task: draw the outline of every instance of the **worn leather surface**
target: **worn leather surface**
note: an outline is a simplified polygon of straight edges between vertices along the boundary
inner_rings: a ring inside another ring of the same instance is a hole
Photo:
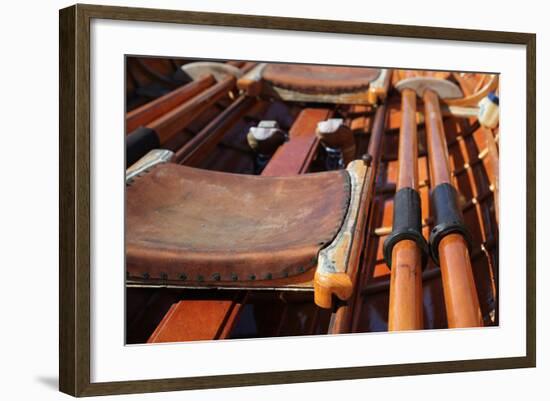
[[[274,85],[282,88],[299,91],[307,93],[337,93],[357,91],[367,89],[371,81],[375,80],[380,75],[380,70],[371,68],[347,67],[328,66],[285,64],[268,64],[263,72],[262,78]]]
[[[137,178],[126,189],[126,257],[128,277],[146,280],[161,280],[186,282],[229,284],[244,281],[275,280],[303,274],[316,265],[318,251],[333,239],[342,224],[349,202],[349,176],[345,170],[290,177],[262,177],[214,172],[172,164],[155,166],[149,173]]]

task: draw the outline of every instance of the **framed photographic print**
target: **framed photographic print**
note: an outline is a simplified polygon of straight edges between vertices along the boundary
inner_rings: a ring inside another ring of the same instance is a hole
[[[145,392],[530,367],[535,366],[535,41],[533,34],[84,5],[60,10],[60,391],[77,396]]]

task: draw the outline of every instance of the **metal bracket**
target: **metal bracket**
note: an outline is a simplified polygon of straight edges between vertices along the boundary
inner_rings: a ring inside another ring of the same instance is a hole
[[[133,179],[147,171],[156,165],[163,163],[166,163],[171,161],[174,155],[173,151],[162,149],[155,149],[150,151],[144,156],[126,170],[126,184],[132,183]]]

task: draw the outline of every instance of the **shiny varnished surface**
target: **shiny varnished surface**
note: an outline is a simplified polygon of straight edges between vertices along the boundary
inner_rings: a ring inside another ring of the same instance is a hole
[[[403,330],[417,330],[423,328],[422,258],[420,250],[415,242],[410,240],[400,240],[394,247],[392,251],[392,267],[390,285],[388,323],[388,330],[392,331]],[[401,95],[402,104],[401,113],[402,117],[399,140],[398,157],[399,167],[396,187],[396,191],[405,188],[411,188],[418,191],[418,146],[416,112],[416,93],[409,89],[404,89]]]
[[[227,332],[232,329],[232,325],[225,325],[230,321],[234,322],[233,315],[239,308],[241,304],[239,300],[235,300],[235,296],[231,299],[214,299],[182,300],[172,305],[147,342],[150,343],[173,342],[196,340],[209,340],[227,337]],[[188,318],[193,315],[193,319]]]
[[[229,95],[203,112],[195,124],[187,126],[170,141],[170,148],[201,153],[196,165],[202,168],[251,174],[254,160],[243,152],[249,126],[256,126],[261,119],[275,119],[267,116],[274,107],[281,112],[277,118],[290,139],[283,143],[261,173],[267,176],[287,175],[323,170],[324,154],[315,133],[315,122],[329,118],[343,118],[352,130],[357,143],[356,158],[365,153],[367,142],[370,138],[369,154],[381,144],[381,168],[378,173],[373,200],[369,202],[369,228],[366,233],[361,266],[358,270],[358,283],[353,299],[346,304],[338,304],[329,323],[327,313],[321,321],[318,309],[311,301],[312,293],[304,285],[314,276],[298,275],[293,285],[287,280],[272,281],[270,286],[262,285],[268,280],[240,281],[226,290],[199,289],[179,289],[181,295],[173,298],[172,305],[183,313],[172,313],[161,303],[157,313],[166,314],[162,322],[158,317],[157,330],[173,333],[169,337],[156,333],[149,341],[187,341],[199,339],[238,338],[307,334],[359,332],[395,329],[391,317],[393,306],[400,305],[402,311],[408,309],[408,315],[396,314],[404,329],[449,327],[443,295],[442,270],[430,262],[426,270],[415,275],[410,267],[418,259],[413,247],[404,244],[394,247],[396,263],[402,266],[400,280],[390,281],[390,272],[382,258],[381,248],[385,235],[391,231],[394,192],[402,186],[412,186],[416,173],[422,202],[424,237],[428,236],[432,222],[428,193],[435,183],[430,180],[424,124],[429,125],[429,110],[420,98],[417,114],[398,109],[411,104],[392,94],[385,132],[381,135],[373,135],[374,108],[362,105],[349,106],[324,104],[318,108],[304,109],[298,98],[252,97],[252,108],[240,117],[231,118],[229,105],[239,105],[239,98],[234,90]],[[498,167],[498,131],[484,132],[472,125],[473,118],[450,118],[449,110],[441,106],[444,118],[442,124],[448,150],[449,181],[459,189],[466,222],[474,237],[471,259],[475,291],[479,297],[484,324],[498,324],[498,312],[495,308],[498,280],[498,228],[495,221],[493,195],[499,189],[494,174]],[[401,166],[410,165],[416,156],[399,148],[397,138],[399,130],[411,129],[413,124],[418,124],[418,172]],[[466,97],[478,91],[484,82],[469,76],[465,79],[456,73],[443,76],[422,71],[422,76],[456,79]],[[286,296],[296,292],[265,290],[279,287],[300,289],[301,299]],[[197,288],[208,282],[191,281],[187,278],[185,287]],[[175,280],[166,281],[161,279],[152,284],[173,286]],[[420,284],[425,288],[418,303],[418,290],[409,292]],[[202,319],[200,311],[212,308],[209,319]],[[392,304],[391,286],[396,287],[397,301]],[[221,299],[216,299],[219,291],[229,294]],[[151,275],[147,279],[136,277],[144,283],[153,281]],[[407,324],[407,316],[415,318],[416,322]],[[192,324],[198,317],[201,323],[199,328]],[[157,289],[153,294],[163,293],[168,289]],[[132,326],[134,332],[138,326],[137,320]],[[208,144],[202,147],[203,136]],[[156,308],[154,303],[146,309]],[[197,298],[187,295],[197,293]],[[131,291],[143,290],[135,287]]]
[[[389,307],[388,330],[392,331],[403,330],[417,330],[423,328],[423,305],[422,282],[422,263],[420,250],[414,241],[408,240],[402,240],[394,246],[392,256],[392,266],[390,286]]]
[[[483,325],[481,313],[475,284],[471,266],[470,257],[464,238],[458,234],[449,234],[440,242],[440,252],[441,270],[446,306],[448,325],[453,328],[462,327],[479,327]]]
[[[289,140],[280,146],[262,173],[263,176],[293,176],[300,173],[304,173],[310,164],[318,148],[319,140],[316,135],[316,128],[318,123],[330,117],[331,111],[327,109],[305,109],[299,115],[292,127],[289,133]]]
[[[205,91],[172,109],[168,112],[147,124],[147,127],[154,129],[159,137],[161,144],[165,143],[171,139],[179,132],[189,125],[195,118],[222,98],[234,87],[236,81],[234,77],[228,77],[205,90]]]
[[[407,187],[418,190],[418,149],[417,126],[416,103],[416,96],[415,92],[405,88],[402,94],[402,117],[399,140],[398,156],[399,162],[399,170],[396,190]]]
[[[459,234],[449,234],[442,239],[438,246],[448,324],[451,328],[464,327],[478,327],[483,325],[478,296],[475,285],[469,252],[465,240]],[[451,178],[448,149],[437,95],[431,91],[427,90],[424,95],[424,101],[426,109],[426,120],[428,151],[429,156],[432,188],[440,184],[451,183]]]
[[[460,193],[460,201],[463,208],[464,220],[473,238],[470,258],[484,326],[499,325],[498,306],[498,225],[495,218],[495,198],[491,190],[495,177],[492,152],[486,152],[486,130],[476,125],[474,119],[452,118],[443,119],[444,133],[448,150],[452,183]],[[363,294],[354,310],[353,332],[387,331],[388,325],[390,275],[391,271],[384,261],[382,245],[391,228],[393,211],[393,199],[398,178],[399,163],[397,159],[398,139],[402,120],[401,103],[394,100],[388,114],[388,120],[376,185],[376,193],[373,203],[366,243],[363,275],[358,289]],[[424,329],[442,329],[448,327],[440,268],[430,260],[422,276]],[[418,122],[418,159],[419,189],[421,200],[424,238],[428,238],[432,224],[429,191],[433,187],[430,181],[424,121],[421,114],[417,114]],[[491,132],[498,144],[498,136]]]
[[[447,183],[451,183],[449,160],[448,152],[439,102],[439,99],[435,93],[431,91],[426,91],[424,95],[425,112],[427,139],[427,143],[430,166],[430,179],[432,188],[440,184]]]
[[[141,126],[144,126],[155,119],[160,117],[179,105],[211,86],[216,82],[211,75],[206,75],[200,79],[189,83],[161,97],[143,105],[127,113],[126,118],[126,132],[129,133]]]

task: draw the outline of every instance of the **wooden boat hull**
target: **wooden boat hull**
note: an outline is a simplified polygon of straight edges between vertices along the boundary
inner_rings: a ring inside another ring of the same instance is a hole
[[[317,104],[265,95],[249,97],[238,89],[236,78],[217,92],[211,89],[217,85],[211,77],[201,77],[199,86],[196,80],[170,92],[180,93],[179,98],[155,100],[157,106],[128,111],[128,124],[154,109],[152,121],[172,118],[173,124],[161,147],[175,151],[177,163],[202,169],[241,174],[284,177],[327,170],[331,154],[316,134],[317,124],[334,116],[341,118],[354,134],[356,160],[366,154],[372,177],[365,203],[365,227],[362,237],[357,272],[353,274],[353,292],[345,304],[338,303],[331,309],[320,309],[313,301],[313,272],[308,278],[286,283],[275,281],[264,285],[248,282],[224,288],[205,289],[206,285],[186,285],[185,289],[175,280],[137,280],[131,274],[127,282],[127,343],[163,342],[338,333],[387,331],[390,303],[391,271],[384,258],[383,243],[392,231],[394,199],[398,182],[399,158],[398,152],[400,131],[403,121],[401,96],[392,89],[364,104],[323,103]],[[426,72],[427,76],[446,79],[458,84],[467,102],[441,103],[442,120],[452,184],[459,193],[458,203],[471,239],[468,257],[484,327],[498,325],[498,130],[480,126],[475,116],[479,92],[496,89],[494,77],[481,74],[435,73]],[[419,277],[413,282],[422,289],[417,312],[422,314],[422,329],[449,328],[448,301],[448,272],[430,259]],[[434,222],[430,193],[434,188],[427,143],[426,127],[429,110],[419,97],[415,114],[418,142],[418,192],[420,197],[422,233],[428,239]],[[264,164],[248,145],[246,137],[248,130],[263,120],[276,120],[289,137]],[[237,68],[254,71],[253,63],[233,62]],[[407,72],[400,71],[392,75],[393,85],[400,79],[408,77]],[[379,101],[385,101],[384,112],[380,113]],[[198,100],[206,91],[209,101]],[[182,65],[193,60],[177,61]],[[184,120],[178,116],[183,109]]]

